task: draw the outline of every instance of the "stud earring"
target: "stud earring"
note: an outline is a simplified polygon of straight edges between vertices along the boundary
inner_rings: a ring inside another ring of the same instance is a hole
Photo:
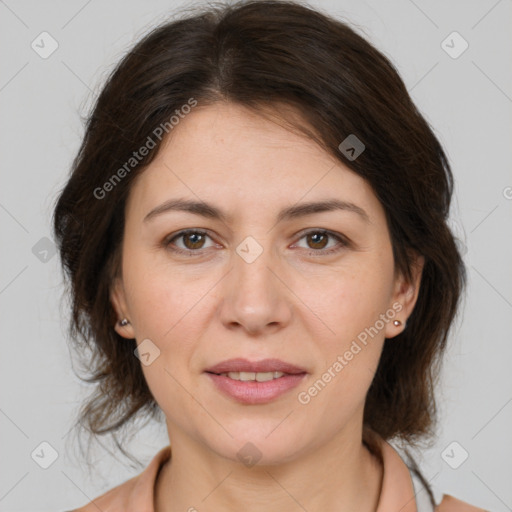
[[[125,326],[129,324],[129,321],[125,318],[123,319],[118,322],[120,326]]]
[[[393,325],[397,327],[402,325],[402,322],[399,320],[394,320],[393,323]]]

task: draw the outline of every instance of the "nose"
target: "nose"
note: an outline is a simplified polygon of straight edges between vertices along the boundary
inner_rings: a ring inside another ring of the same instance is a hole
[[[233,266],[223,282],[222,299],[220,314],[222,323],[229,329],[241,329],[252,335],[261,335],[267,333],[273,333],[289,324],[292,313],[292,294],[286,283],[286,277],[276,258],[272,258],[271,251],[264,247],[262,252],[254,260],[245,257],[243,252],[233,254]]]

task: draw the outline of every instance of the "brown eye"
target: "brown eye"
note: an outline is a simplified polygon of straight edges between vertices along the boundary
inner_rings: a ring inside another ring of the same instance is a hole
[[[191,232],[193,233],[188,233],[181,235],[181,237],[187,249],[200,249],[204,243],[204,239],[205,235],[195,232]]]
[[[337,252],[351,244],[341,235],[323,230],[312,230],[302,235],[301,240],[306,239],[307,246],[303,249],[311,249],[308,254],[312,256],[322,256]],[[201,254],[203,249],[210,248],[204,245],[206,238],[211,238],[205,231],[191,229],[182,231],[171,237],[166,238],[163,243],[164,247],[178,254],[185,254],[191,256]],[[326,249],[331,239],[339,242],[332,247]],[[182,244],[182,248],[175,242],[181,240]]]
[[[344,248],[349,247],[349,241],[342,235],[323,230],[312,230],[303,234],[300,240],[306,239],[307,247],[303,247],[306,249],[314,249],[309,251],[309,255],[316,256],[321,256],[330,254],[341,251]],[[338,244],[326,249],[330,239],[336,240]]]
[[[313,244],[312,248],[317,249],[324,249],[328,242],[328,235],[324,233],[320,232],[314,232],[306,235],[307,240],[312,242],[311,243]]]
[[[170,250],[174,252],[192,255],[195,252],[199,253],[201,249],[205,249],[204,245],[206,238],[210,238],[206,232],[198,230],[190,230],[182,231],[171,237],[164,240],[163,245]],[[176,245],[175,241],[181,241],[183,246]]]

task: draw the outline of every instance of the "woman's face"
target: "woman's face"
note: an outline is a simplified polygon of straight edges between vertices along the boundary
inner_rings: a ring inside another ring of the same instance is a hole
[[[384,211],[368,183],[309,140],[234,104],[218,104],[193,110],[177,124],[156,158],[135,180],[126,207],[126,221],[122,252],[122,275],[113,288],[112,299],[119,317],[131,320],[129,326],[115,328],[125,338],[135,338],[140,348],[142,369],[153,396],[166,416],[171,444],[177,436],[189,439],[223,457],[238,460],[237,454],[252,455],[269,464],[291,460],[341,436],[352,440],[360,437],[364,403],[386,338],[395,337],[404,327],[392,324],[397,319],[404,323],[415,302],[419,275],[411,285],[396,274]],[[255,375],[247,365],[242,375],[220,376],[207,371],[222,362],[237,358],[251,363],[274,358],[297,368],[264,364]],[[201,214],[176,208],[151,212],[157,207],[177,200],[212,205]],[[300,209],[303,204],[338,200],[340,207],[328,210]],[[279,215],[292,207],[292,214]]]

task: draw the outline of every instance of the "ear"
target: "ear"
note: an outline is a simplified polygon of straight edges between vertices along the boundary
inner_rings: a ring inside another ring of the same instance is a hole
[[[392,338],[401,333],[406,327],[406,323],[414,308],[418,297],[424,264],[424,257],[414,252],[412,259],[411,270],[411,278],[407,279],[401,272],[397,272],[395,279],[394,290],[389,308],[396,312],[394,319],[386,324],[385,333],[385,338]],[[392,323],[396,320],[400,320],[401,325],[397,326]]]
[[[110,293],[110,299],[117,316],[117,320],[114,326],[114,328],[118,334],[125,338],[130,339],[135,338],[135,333],[131,322],[124,326],[120,325],[119,321],[126,318],[130,321],[130,317],[127,305],[125,292],[122,279],[119,277],[115,277],[112,283]]]

